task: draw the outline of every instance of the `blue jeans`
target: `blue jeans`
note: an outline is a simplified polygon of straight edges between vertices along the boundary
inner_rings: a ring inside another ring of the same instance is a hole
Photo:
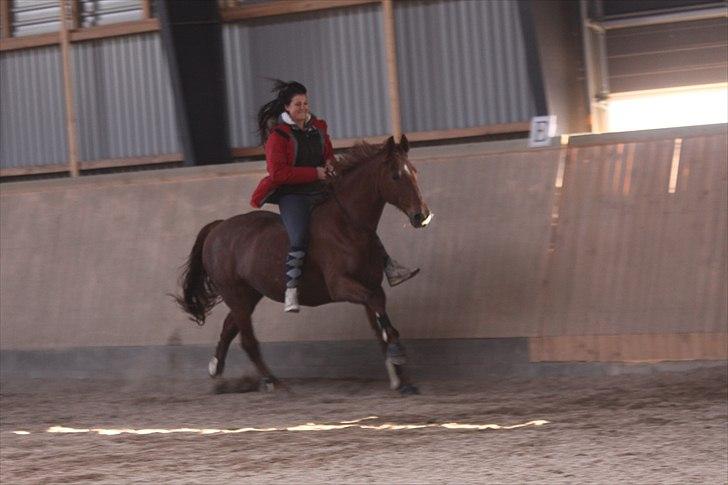
[[[282,220],[288,234],[291,250],[297,250],[306,251],[309,240],[309,231],[310,217],[314,201],[314,197],[307,194],[289,194],[281,196],[278,203]]]
[[[309,241],[309,229],[311,212],[316,198],[309,194],[288,194],[280,197],[278,203],[282,220],[288,235],[290,245],[285,265],[286,288],[296,288],[302,273],[302,269]]]

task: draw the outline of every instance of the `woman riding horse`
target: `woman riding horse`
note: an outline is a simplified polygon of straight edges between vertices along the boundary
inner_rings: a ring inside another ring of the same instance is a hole
[[[386,310],[386,296],[382,288],[385,254],[376,232],[385,206],[389,204],[400,210],[415,228],[427,227],[432,216],[419,188],[416,169],[409,161],[407,155],[409,147],[406,137],[402,135],[399,144],[391,137],[381,145],[358,144],[333,162],[337,176],[330,181],[330,196],[317,207],[317,216],[311,219],[309,228],[311,243],[300,290],[301,303],[308,306],[319,306],[334,302],[347,302],[364,306],[370,324],[382,346],[391,387],[403,394],[416,392],[404,373],[406,353]],[[182,293],[175,299],[193,321],[202,325],[215,305],[223,300],[229,309],[215,352],[208,367],[211,377],[223,374],[228,348],[235,336],[240,334],[241,344],[266,384],[274,387],[281,384],[264,362],[253,330],[252,315],[257,305],[264,296],[281,303],[285,300],[286,282],[276,270],[287,256],[290,244],[280,216],[272,212],[257,210],[208,223],[199,231],[180,279]]]
[[[266,203],[278,204],[281,218],[289,238],[289,249],[285,264],[286,287],[284,305],[284,312],[299,312],[298,287],[309,242],[309,225],[312,208],[326,197],[323,180],[335,174],[332,163],[334,159],[333,149],[327,130],[327,122],[310,114],[306,87],[296,81],[286,82],[276,79],[273,92],[277,93],[275,98],[261,107],[258,113],[258,125],[262,143],[264,143],[268,175],[259,183],[251,198],[251,205],[257,209]],[[385,252],[385,273],[390,286],[395,286],[415,276],[420,269],[411,270],[399,264]]]

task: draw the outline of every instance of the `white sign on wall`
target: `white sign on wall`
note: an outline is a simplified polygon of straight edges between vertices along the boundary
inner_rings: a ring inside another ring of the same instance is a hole
[[[556,115],[551,115],[547,116],[539,116],[533,117],[531,121],[529,141],[528,146],[531,147],[543,147],[551,145],[551,138],[555,136],[557,124],[556,123]]]

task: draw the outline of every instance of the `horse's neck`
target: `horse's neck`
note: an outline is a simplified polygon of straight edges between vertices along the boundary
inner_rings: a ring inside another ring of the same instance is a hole
[[[341,210],[338,204],[342,205],[346,213],[344,217],[346,223],[354,225],[358,228],[366,228],[375,232],[383,212],[385,202],[373,183],[377,179],[375,171],[378,165],[374,160],[360,167],[357,167],[343,177],[334,189],[338,202],[334,201],[333,210]]]

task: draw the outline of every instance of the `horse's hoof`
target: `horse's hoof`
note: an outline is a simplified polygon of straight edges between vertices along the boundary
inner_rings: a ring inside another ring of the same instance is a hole
[[[212,357],[208,365],[208,372],[211,377],[216,377],[222,374],[225,365],[220,363],[217,357]]]
[[[290,388],[282,381],[275,378],[265,377],[261,379],[261,384],[262,390],[269,391],[267,392],[272,392],[276,390],[282,390],[290,392]]]
[[[388,344],[387,348],[386,357],[392,364],[397,365],[404,365],[406,362],[406,355],[405,350],[403,346],[400,342],[396,342]]]
[[[404,396],[415,395],[420,395],[419,391],[417,387],[411,384],[404,384],[398,389],[399,393]]]
[[[216,394],[225,394],[230,392],[228,383],[223,380],[219,380],[215,382],[213,389],[213,393]]]
[[[217,380],[212,393],[218,394],[241,393],[255,392],[258,391],[260,383],[258,378],[246,376],[240,377],[242,378],[232,380],[222,379]]]

